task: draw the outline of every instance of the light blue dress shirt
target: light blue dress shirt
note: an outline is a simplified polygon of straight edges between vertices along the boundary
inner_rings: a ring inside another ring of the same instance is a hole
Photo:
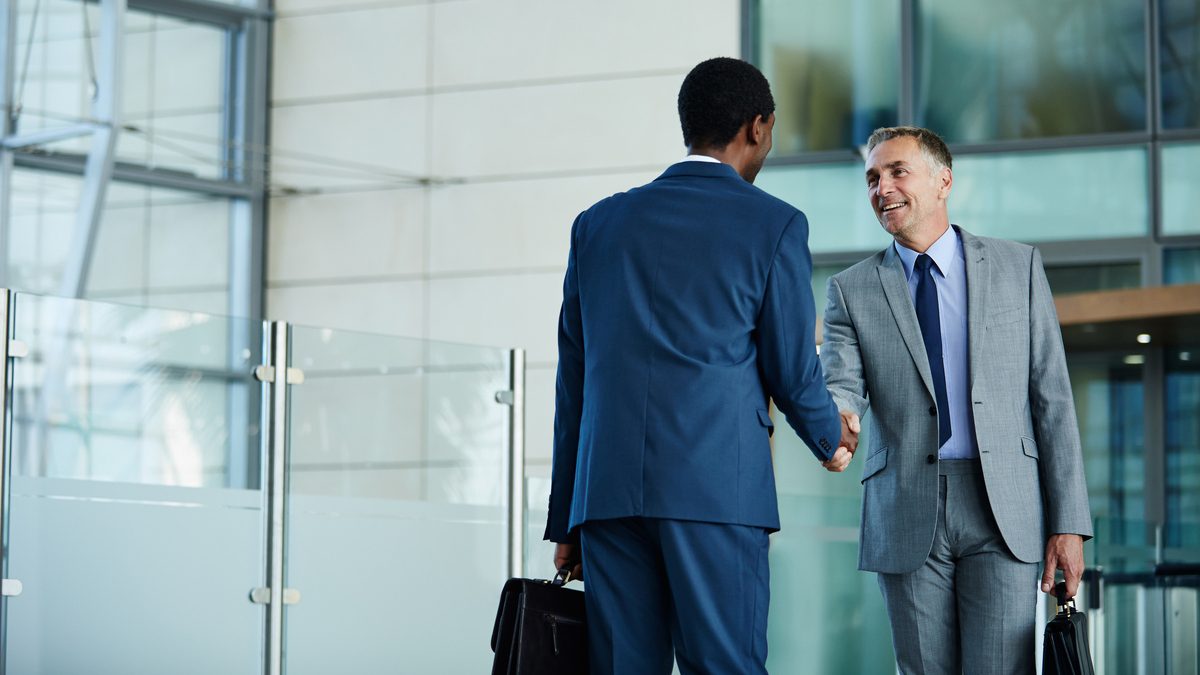
[[[952,225],[926,252],[932,258],[934,265],[932,274],[937,292],[947,398],[949,403],[952,435],[940,449],[940,459],[974,459],[978,457],[978,449],[970,400],[968,322],[968,300],[965,261],[961,239]],[[914,268],[919,253],[895,242],[894,246],[903,264],[914,306],[918,281]]]

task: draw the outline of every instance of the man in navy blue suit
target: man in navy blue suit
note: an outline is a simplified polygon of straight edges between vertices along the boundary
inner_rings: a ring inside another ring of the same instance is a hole
[[[768,534],[779,527],[770,443],[769,397],[827,470],[842,470],[855,446],[857,419],[842,419],[826,389],[816,350],[807,219],[800,211],[751,185],[771,147],[774,104],[767,81],[752,64],[720,57],[698,64],[686,78],[677,98],[687,156],[649,184],[605,199],[578,216],[573,226],[559,327],[559,355],[552,483],[546,538],[558,543],[554,564],[576,568],[585,563],[591,673],[670,674],[674,654],[682,674],[765,673],[768,595]]]

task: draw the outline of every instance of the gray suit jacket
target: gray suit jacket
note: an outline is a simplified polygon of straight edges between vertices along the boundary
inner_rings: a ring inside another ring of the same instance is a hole
[[[1028,245],[974,236],[960,229],[967,275],[970,390],[977,439],[989,503],[1005,543],[1016,558],[1029,563],[1042,560],[1047,533],[1092,534],[1078,430],[1059,325],[1039,253]],[[872,407],[873,442],[864,463],[859,569],[888,573],[908,573],[923,564],[930,551],[936,526],[938,486],[937,445],[938,431],[935,400],[928,360],[900,258],[892,246],[838,274],[829,281],[821,358],[829,387],[840,409],[863,414]]]

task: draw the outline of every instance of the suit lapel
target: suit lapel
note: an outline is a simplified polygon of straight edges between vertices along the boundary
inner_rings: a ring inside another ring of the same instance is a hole
[[[978,366],[982,363],[984,342],[986,334],[987,300],[989,293],[990,267],[986,256],[984,243],[959,227],[958,231],[962,241],[965,265],[968,300],[968,314],[969,374],[972,391]]]
[[[903,264],[893,246],[889,246],[885,251],[883,259],[877,267],[878,274],[887,300],[902,337],[930,395],[934,396],[931,372],[920,329],[906,279]]]

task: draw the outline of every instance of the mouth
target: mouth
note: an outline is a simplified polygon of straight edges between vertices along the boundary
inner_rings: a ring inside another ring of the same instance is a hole
[[[906,201],[899,201],[881,205],[878,211],[882,214],[886,214],[897,210],[908,205]]]

